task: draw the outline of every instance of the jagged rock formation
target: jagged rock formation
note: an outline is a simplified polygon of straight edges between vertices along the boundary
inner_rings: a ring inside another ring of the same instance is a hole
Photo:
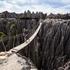
[[[47,20],[45,21],[38,35],[34,40],[29,46],[25,48],[21,51],[20,52],[31,59],[32,60],[35,65],[36,63],[36,67],[37,66],[39,70],[56,70],[61,66],[65,64],[70,58],[70,43],[69,45],[70,39],[70,21],[68,20],[61,20],[59,21],[58,19],[54,20],[53,19],[48,21]]]
[[[49,18],[60,19],[70,19],[70,13],[64,14],[55,14],[51,13],[46,17]]]
[[[70,37],[70,20],[65,20],[57,19],[53,20],[55,19],[48,19],[46,20],[45,20],[42,26],[42,27],[39,32],[35,39],[31,42],[29,46],[26,47],[20,51],[18,52],[23,55],[24,55],[32,60],[32,62],[36,65],[39,70],[56,70],[58,69],[66,63],[70,58],[70,46],[69,48],[70,44],[69,45]],[[2,45],[2,41],[0,42],[1,46],[0,44],[1,49],[0,50],[3,50],[4,49],[4,45],[5,44],[6,45],[6,49],[8,50],[13,47],[13,41],[15,42],[14,47],[15,46],[23,42],[24,42],[24,38],[23,36],[22,33],[26,33],[25,34],[24,36],[26,36],[27,33],[28,35],[26,38],[26,39],[30,37],[32,35],[31,33],[29,37],[29,34],[28,33],[34,32],[38,25],[38,21],[31,19],[33,20],[24,20],[10,19],[6,19],[4,18],[0,20],[1,26],[0,32],[4,32],[1,34],[6,34],[4,35],[9,36],[13,38],[8,38],[8,37],[3,40],[4,44],[3,44]],[[17,37],[15,37],[15,41],[14,41],[13,37],[15,36],[13,35],[17,35]],[[36,26],[34,29],[35,24]],[[25,32],[23,31],[24,29],[25,31]],[[22,41],[22,36],[23,38],[23,39]],[[27,30],[32,30],[30,31]],[[3,29],[4,27],[4,31]]]
[[[26,11],[23,13],[18,14],[14,12],[11,13],[7,11],[5,11],[1,13],[0,14],[0,18],[15,18],[20,19],[25,18],[23,19],[27,18],[25,19],[29,18],[27,19],[31,18],[32,20],[32,18],[41,19],[39,18],[44,19],[45,19],[47,14],[45,14],[41,12],[35,12],[37,13],[32,12],[32,14],[28,9],[27,13]]]
[[[57,17],[62,18],[60,19],[48,19],[44,21],[42,26],[38,34],[34,40],[26,47],[20,51],[18,52],[23,55],[24,55],[32,60],[32,62],[36,65],[39,70],[58,70],[58,69],[60,70],[60,67],[63,67],[64,64],[70,60],[70,42],[69,44],[70,40],[70,20],[63,20],[64,18],[66,19],[69,19],[69,17],[67,18],[68,14],[67,15],[63,15],[63,16],[58,14],[58,17],[54,16],[53,14],[51,18],[59,18]],[[3,51],[11,49],[13,47],[18,45],[22,43],[32,35],[38,26],[39,22],[38,22],[40,18],[44,18],[44,19],[46,18],[46,14],[44,14],[40,12],[38,13],[39,12],[33,13],[35,12],[31,13],[29,12],[31,11],[26,12],[25,11],[23,15],[23,13],[18,15],[19,14],[17,14],[10,13],[6,11],[0,14],[0,52]]]
[[[58,68],[58,70],[70,70],[70,61],[68,61],[68,62],[63,65],[63,66]]]

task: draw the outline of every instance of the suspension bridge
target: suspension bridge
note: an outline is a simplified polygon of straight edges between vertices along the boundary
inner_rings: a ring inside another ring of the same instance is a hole
[[[6,60],[6,59],[9,59],[8,64],[4,66],[2,66],[2,70],[6,70],[7,67],[6,66],[9,66],[8,68],[11,66],[10,63],[12,62],[12,63],[15,63],[13,61],[16,61],[16,59],[15,60],[11,61],[11,59],[13,59],[13,57],[15,57],[15,56],[17,57],[16,55],[18,51],[19,51],[29,45],[35,38],[37,35],[40,29],[41,29],[42,24],[43,24],[41,20],[37,29],[36,29],[36,31],[33,33],[33,35],[23,43],[9,50],[9,51],[6,52],[2,52],[0,53],[0,60],[3,63],[5,59]],[[18,68],[17,70],[19,70]],[[6,67],[6,68],[3,67]],[[19,67],[19,65],[18,66]],[[13,69],[13,70],[15,70]],[[20,55],[20,54],[19,54]],[[16,65],[16,64],[15,64]],[[7,69],[8,70],[8,69]]]

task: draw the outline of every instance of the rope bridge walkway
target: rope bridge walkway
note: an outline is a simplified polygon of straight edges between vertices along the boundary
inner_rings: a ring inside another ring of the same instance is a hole
[[[38,27],[34,33],[30,38],[26,40],[25,42],[9,50],[9,51],[6,52],[2,52],[0,53],[0,63],[2,63],[5,62],[6,59],[10,60],[7,63],[8,63],[7,65],[5,65],[6,68],[5,68],[2,66],[2,68],[4,68],[4,70],[6,70],[7,67],[6,66],[8,66],[8,68],[11,67],[10,62],[12,63],[13,62],[14,63],[13,61],[14,61],[14,59],[12,59],[16,57],[17,58],[16,54],[18,55],[18,53],[16,53],[30,44],[34,39],[36,37],[42,25],[42,22],[41,21]],[[11,66],[15,68],[15,66]],[[13,61],[11,61],[11,58]],[[19,65],[17,65],[19,67]],[[17,70],[19,70],[19,68]],[[15,70],[14,68],[13,70]],[[17,63],[17,62],[14,62]],[[19,60],[17,59],[17,60]],[[19,55],[20,55],[20,54]],[[23,57],[23,56],[22,56]],[[16,60],[16,59],[15,59]],[[8,64],[9,64],[9,65]],[[16,65],[16,64],[15,64]],[[20,66],[21,67],[21,66]],[[3,70],[3,69],[2,69]],[[7,69],[8,70],[8,69]]]
[[[38,33],[42,25],[42,24],[41,22],[35,32],[30,38],[20,45],[16,46],[18,47],[12,48],[12,49],[8,51],[8,53],[17,52],[25,47],[31,43],[34,39]]]

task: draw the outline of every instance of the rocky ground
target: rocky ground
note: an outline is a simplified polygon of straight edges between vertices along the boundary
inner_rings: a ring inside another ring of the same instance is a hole
[[[22,58],[20,54],[14,54],[12,55],[7,58],[5,59],[7,60],[3,60],[3,63],[0,59],[0,70],[37,70],[37,69],[30,60],[23,56]]]

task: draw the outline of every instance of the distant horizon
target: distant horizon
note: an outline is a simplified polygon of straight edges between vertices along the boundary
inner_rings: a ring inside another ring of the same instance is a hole
[[[0,12],[6,11],[6,10],[10,12],[23,13],[26,9],[26,11],[29,10],[32,12],[32,11],[36,12],[38,12],[36,11],[41,12],[49,14],[52,13],[57,14],[58,13],[63,14],[70,13],[70,0],[0,0]]]
[[[29,11],[32,13],[33,11],[34,13],[39,12],[37,13],[42,12],[44,14],[50,15],[51,14],[55,14],[53,15],[60,14],[70,14],[70,13],[66,12],[68,13],[54,13],[50,12],[49,14],[46,12],[38,11],[34,11],[26,10],[23,12],[21,12],[9,11],[6,10],[1,12],[0,13],[6,12],[6,11],[10,13],[22,14],[26,11],[26,12]]]

